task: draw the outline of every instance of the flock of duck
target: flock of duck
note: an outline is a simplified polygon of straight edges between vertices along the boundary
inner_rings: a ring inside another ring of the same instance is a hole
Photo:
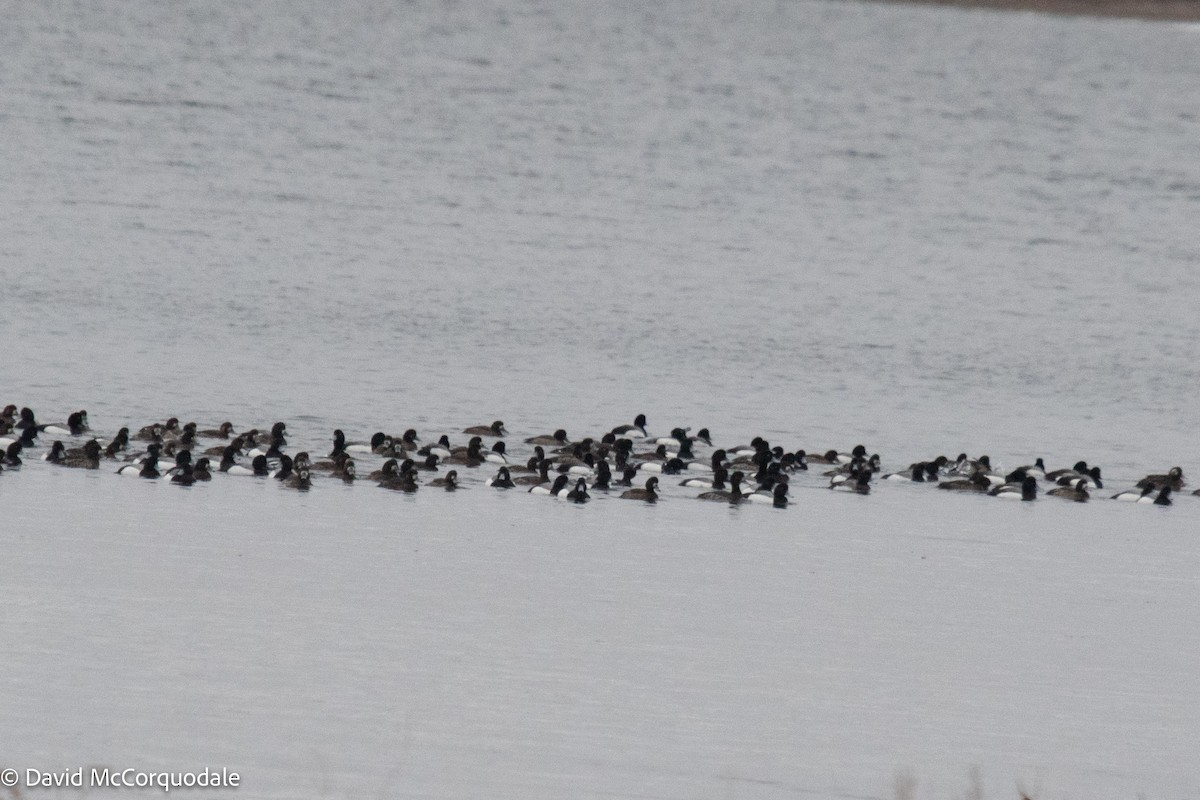
[[[789,482],[796,473],[820,469],[831,490],[867,495],[879,480],[936,484],[939,489],[1027,501],[1043,496],[1082,503],[1100,495],[1116,500],[1166,506],[1185,485],[1181,467],[1145,476],[1130,490],[1104,496],[1100,467],[1080,461],[1070,468],[1048,470],[1042,459],[1008,472],[995,470],[988,456],[947,458],[942,456],[916,462],[897,472],[882,474],[880,456],[859,445],[848,452],[789,450],[758,437],[745,446],[715,447],[708,429],[674,428],[666,438],[649,435],[644,414],[599,436],[572,441],[564,430],[522,439],[523,456],[510,452],[504,439],[509,435],[503,421],[465,428],[466,444],[454,446],[447,434],[425,444],[413,428],[397,436],[378,431],[367,441],[349,442],[341,429],[333,431],[329,453],[318,457],[288,447],[286,423],[277,421],[271,428],[237,431],[230,421],[208,430],[173,418],[119,431],[110,438],[94,436],[85,410],[75,411],[62,423],[40,424],[32,410],[9,405],[0,414],[0,472],[14,472],[36,450],[45,462],[67,468],[99,469],[109,467],[122,476],[165,481],[186,486],[213,480],[215,475],[270,478],[291,489],[308,490],[316,480],[369,481],[382,488],[410,494],[424,488],[451,492],[470,482],[500,491],[526,491],[576,503],[587,503],[595,493],[612,493],[624,499],[655,503],[665,479],[676,480],[702,500],[732,504],[763,503],[782,508],[789,503]]]

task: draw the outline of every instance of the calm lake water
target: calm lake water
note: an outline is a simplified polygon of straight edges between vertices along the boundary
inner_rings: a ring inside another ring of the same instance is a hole
[[[287,420],[293,446],[322,452],[336,426],[355,438],[414,426],[427,438],[503,418],[517,440],[560,427],[584,436],[647,414],[652,432],[708,426],[722,446],[763,435],[791,449],[868,446],[890,470],[941,453],[988,453],[1003,465],[1099,463],[1113,492],[1176,464],[1199,471],[1200,249],[1200,26],[835,2],[625,3],[137,2],[21,4],[0,25],[0,341],[0,402],[32,406],[47,423],[83,407],[100,433],[176,417],[249,427]],[[189,490],[52,469],[33,458],[21,471],[0,475],[6,557],[0,765],[58,770],[94,763],[174,770],[230,765],[247,775],[238,797],[892,797],[910,774],[923,798],[963,795],[976,766],[989,796],[1195,796],[1200,790],[1192,745],[1200,736],[1196,497],[1164,510],[1109,504],[996,504],[884,485],[868,498],[834,496],[816,472],[799,480],[789,510],[709,508],[675,486],[657,508],[599,500],[581,509],[481,491],[399,498],[367,486],[318,485],[306,497],[231,480]]]

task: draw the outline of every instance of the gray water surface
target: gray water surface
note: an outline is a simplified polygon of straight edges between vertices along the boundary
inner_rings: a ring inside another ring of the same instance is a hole
[[[867,446],[892,470],[939,453],[989,453],[1002,465],[1100,463],[1114,492],[1177,463],[1196,471],[1197,417],[1200,27],[1187,25],[832,2],[668,3],[136,3],[14,5],[0,28],[0,402],[32,406],[47,423],[84,407],[100,433],[176,417],[249,427],[286,419],[294,447],[321,453],[336,426],[354,438],[415,426],[426,438],[503,418],[517,439],[563,426],[576,437],[649,415],[651,431],[707,426],[724,446],[761,434],[791,449]],[[998,504],[887,485],[868,498],[833,496],[816,474],[799,480],[791,509],[710,509],[676,488],[657,509],[600,500],[580,510],[480,491],[401,498],[368,486],[319,485],[305,497],[227,480],[191,490],[53,469],[33,459],[20,473],[0,475],[7,559],[1,759],[50,770],[99,761],[185,770],[206,759],[243,768],[245,797],[894,796],[893,777],[911,771],[929,797],[958,796],[977,765],[992,797],[1021,785],[1035,796],[1192,796],[1200,787],[1189,744],[1200,738],[1194,516],[1200,500],[1182,496],[1169,511],[1111,504]]]

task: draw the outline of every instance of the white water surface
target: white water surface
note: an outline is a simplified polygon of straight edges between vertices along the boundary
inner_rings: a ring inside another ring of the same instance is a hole
[[[1004,503],[907,484],[879,484],[868,498],[829,492],[818,468],[796,478],[787,510],[697,503],[672,481],[657,507],[599,497],[585,507],[482,488],[482,468],[453,496],[424,487],[413,497],[320,479],[308,494],[226,476],[191,488],[52,467],[37,459],[0,475],[5,599],[0,616],[0,766],[60,770],[93,763],[163,771],[229,766],[244,776],[237,798],[389,797],[893,798],[910,776],[921,799],[966,796],[975,769],[986,797],[1191,797],[1200,794],[1200,700],[1196,525],[1200,499],[1183,492],[1169,510],[1104,501],[1148,472],[1198,471],[1197,403],[1200,38],[1186,25],[847,3],[216,3],[135,2],[13,6],[0,27],[0,342],[0,404],[30,405],[46,423],[86,407],[98,434],[174,417],[243,428],[287,420],[290,447],[323,455],[334,427],[356,439],[415,426],[425,439],[502,418],[523,461],[522,438],[562,427],[578,438],[648,414],[652,433],[709,426],[719,446],[761,435],[789,449],[866,446],[891,470],[938,454],[989,453],[1000,465],[1100,463],[1107,487],[1090,503]],[[23,798],[75,793],[25,788]]]

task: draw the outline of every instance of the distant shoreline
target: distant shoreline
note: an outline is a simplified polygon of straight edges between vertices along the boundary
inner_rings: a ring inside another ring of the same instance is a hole
[[[1200,21],[1200,0],[872,0],[876,2],[901,3],[920,5],[947,5],[965,8],[1030,11],[1059,15],[1104,17],[1170,21]]]

